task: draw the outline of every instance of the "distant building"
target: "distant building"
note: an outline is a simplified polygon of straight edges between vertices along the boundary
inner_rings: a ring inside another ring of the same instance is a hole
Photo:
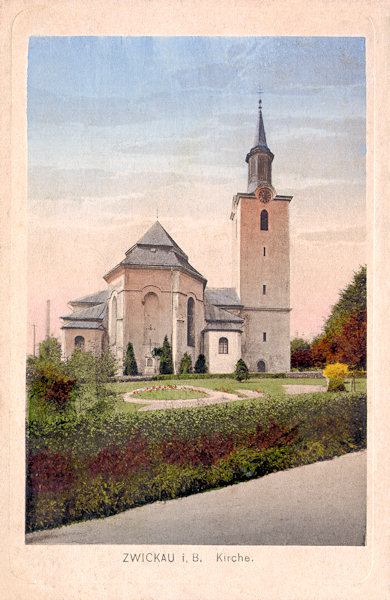
[[[272,185],[272,163],[274,156],[267,145],[260,100],[258,122],[254,145],[245,158],[248,165],[248,191],[234,196],[231,210],[233,253],[233,288],[207,288],[205,278],[191,266],[186,255],[158,221],[126,253],[124,259],[104,276],[108,287],[103,291],[69,302],[73,312],[63,318],[63,356],[70,356],[76,347],[99,354],[106,348],[110,348],[121,368],[128,342],[133,344],[139,370],[144,374],[158,373],[160,360],[154,353],[154,348],[161,347],[165,334],[171,342],[175,371],[179,369],[181,359],[186,352],[192,356],[193,365],[200,353],[205,354],[210,373],[232,372],[238,359],[242,357],[251,371],[283,372],[290,369],[290,319],[289,206],[292,196],[277,195]]]

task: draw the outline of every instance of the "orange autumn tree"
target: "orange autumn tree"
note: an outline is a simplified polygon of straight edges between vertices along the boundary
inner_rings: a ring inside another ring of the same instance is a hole
[[[354,275],[352,282],[340,293],[338,302],[333,307],[330,315],[324,325],[323,333],[311,343],[311,351],[313,364],[317,366],[339,362],[345,363],[354,368],[361,369],[366,369],[366,347],[367,325],[366,296],[366,267],[362,266]]]

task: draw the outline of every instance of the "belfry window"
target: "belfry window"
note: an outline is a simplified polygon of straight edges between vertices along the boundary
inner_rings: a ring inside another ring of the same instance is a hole
[[[219,339],[219,345],[218,350],[219,354],[228,354],[228,342],[227,338],[223,337]]]
[[[195,304],[193,299],[189,297],[187,305],[187,346],[195,346]]]
[[[266,231],[268,230],[268,214],[267,210],[263,210],[261,211],[260,220],[260,229]]]

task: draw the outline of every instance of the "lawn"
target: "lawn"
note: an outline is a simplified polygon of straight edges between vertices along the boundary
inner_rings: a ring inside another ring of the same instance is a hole
[[[266,379],[268,378],[250,379],[240,382],[232,378],[223,378],[191,379],[189,375],[189,378],[178,381],[173,379],[162,382],[145,383],[140,381],[132,382],[117,382],[109,384],[109,389],[118,395],[122,395],[127,392],[131,392],[142,387],[163,386],[173,386],[177,385],[194,388],[203,387],[208,389],[230,393],[235,393],[239,390],[251,390],[270,395],[285,395],[284,385],[314,385],[325,386],[325,379],[294,378]],[[190,396],[177,395],[176,390],[172,390],[172,394],[167,393],[162,399],[175,399],[188,397]],[[157,396],[146,396],[142,393],[142,398],[157,399]],[[136,397],[141,399],[141,394]],[[361,391],[358,387],[356,391]],[[360,382],[364,380],[356,380]]]
[[[199,390],[195,387],[189,386],[181,386],[177,389],[175,385],[163,385],[159,386],[151,386],[146,389],[143,389],[139,391],[135,391],[131,393],[131,399],[136,398],[154,400],[166,400],[189,399],[193,399],[203,397],[207,397],[207,393]]]

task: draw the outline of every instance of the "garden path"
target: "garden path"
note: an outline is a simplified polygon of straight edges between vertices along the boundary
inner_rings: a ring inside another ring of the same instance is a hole
[[[287,384],[282,386],[287,394],[297,394],[308,393],[325,392],[327,388],[321,385],[293,385],[295,384],[289,385]]]

